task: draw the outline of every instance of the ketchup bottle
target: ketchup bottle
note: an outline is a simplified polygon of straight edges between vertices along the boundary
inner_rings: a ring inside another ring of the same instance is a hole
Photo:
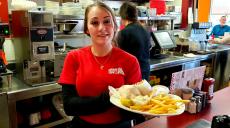
[[[203,91],[206,92],[207,92],[207,98],[209,104],[210,102],[213,98],[214,87],[215,79],[213,78],[205,78],[203,82]]]

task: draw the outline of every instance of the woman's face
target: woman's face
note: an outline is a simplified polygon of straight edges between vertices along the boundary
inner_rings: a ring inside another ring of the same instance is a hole
[[[114,34],[114,25],[113,21],[112,16],[109,12],[102,8],[98,7],[95,6],[90,9],[87,17],[88,19],[87,25],[88,29],[87,31],[90,36],[91,36],[92,42],[99,45],[103,45],[108,43],[112,43],[112,41]]]

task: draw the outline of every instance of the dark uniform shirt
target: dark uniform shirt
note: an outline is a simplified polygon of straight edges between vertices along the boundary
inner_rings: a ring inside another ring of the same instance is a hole
[[[128,25],[122,30],[118,33],[118,38],[117,42],[119,47],[129,53],[137,57],[138,60],[141,68],[142,76],[143,79],[149,80],[150,68],[149,61],[150,53],[149,55],[149,50],[151,46],[150,39],[150,33],[147,32],[145,28],[144,28],[138,23],[131,23]]]

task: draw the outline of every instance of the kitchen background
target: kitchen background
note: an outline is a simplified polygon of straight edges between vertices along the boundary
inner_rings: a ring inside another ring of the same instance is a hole
[[[60,1],[64,3],[60,6],[60,4],[59,0],[32,0],[32,1],[36,2],[38,6],[43,7],[45,7],[47,11],[48,10],[52,11],[54,15],[69,15],[78,16],[82,17],[84,14],[84,8],[89,4],[93,2],[92,0],[72,0],[77,2],[75,3],[69,1],[73,1],[71,0],[60,0]],[[63,37],[59,38],[55,38],[55,41],[63,44],[64,43],[68,43],[66,44],[75,47],[80,47],[89,44],[89,38],[85,35],[83,33],[79,32],[79,33],[74,35],[74,36]],[[181,12],[182,0],[166,0],[166,6],[170,8],[171,7],[173,7],[173,10],[167,13],[167,14],[177,17],[174,21],[175,27],[181,23]],[[4,50],[6,54],[6,59],[7,59],[9,63],[14,63],[15,59],[15,45],[13,44],[17,43],[8,38],[5,42],[4,45]],[[229,13],[229,11],[215,13],[215,8],[221,7],[217,4],[222,2],[217,2],[214,0],[213,1],[211,6],[216,7],[211,10],[210,20],[213,24],[214,27],[214,25],[219,23],[219,19],[218,21],[220,15],[225,15]],[[106,0],[103,2],[107,3],[110,7],[114,9],[115,13],[117,13],[119,8],[122,3],[122,1],[110,1]],[[11,14],[11,11],[15,9],[12,5],[16,2],[22,2],[25,0],[8,0],[8,6],[9,14]],[[141,2],[140,5],[147,7],[149,7],[149,2]],[[227,24],[230,24],[229,17],[227,20]],[[81,27],[81,24],[78,24],[78,27]],[[135,0],[140,3],[140,0]],[[211,27],[210,30],[212,29]]]

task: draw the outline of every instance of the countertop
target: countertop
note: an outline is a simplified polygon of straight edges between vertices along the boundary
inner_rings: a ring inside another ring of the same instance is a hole
[[[219,52],[226,51],[230,50],[230,45],[219,45],[214,49],[209,49],[209,52],[208,53],[200,54],[196,54],[195,52],[196,57],[185,57],[181,55],[180,56],[176,55],[169,55],[169,57],[162,59],[150,59],[150,70],[153,71],[169,67],[171,67],[179,65],[182,63],[185,63],[193,61],[200,61],[208,59],[214,57],[212,56],[216,56],[214,55]]]
[[[33,87],[26,84],[21,80],[15,77],[12,78],[12,83],[11,88],[4,89],[3,91],[7,92],[8,96],[8,100],[17,101],[30,98],[33,97],[39,96],[52,93],[59,92],[61,91],[61,87],[60,85],[56,83],[44,85],[38,86]]]
[[[185,112],[182,114],[177,116],[173,116],[165,117],[167,116],[157,117],[151,119],[140,124],[135,126],[134,128],[151,128],[156,126],[159,128],[185,128],[190,125],[194,123],[198,120],[200,119],[204,119],[211,122],[212,121],[212,117],[216,115],[230,115],[230,104],[229,100],[230,94],[230,87],[226,87],[226,88],[220,90],[214,93],[214,97],[211,102],[211,104],[208,104],[206,108],[205,108],[199,113],[195,114],[191,114],[187,112]]]

